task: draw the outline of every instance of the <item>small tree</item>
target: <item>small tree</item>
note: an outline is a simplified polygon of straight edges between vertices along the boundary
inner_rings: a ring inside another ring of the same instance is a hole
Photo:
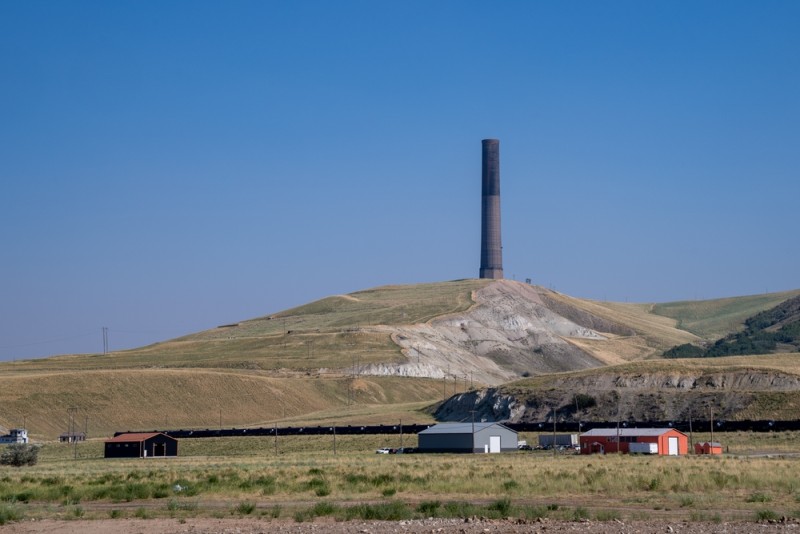
[[[32,466],[36,464],[38,460],[38,456],[39,446],[35,445],[17,443],[8,445],[6,449],[0,456],[0,465],[9,465],[19,467],[26,465]]]

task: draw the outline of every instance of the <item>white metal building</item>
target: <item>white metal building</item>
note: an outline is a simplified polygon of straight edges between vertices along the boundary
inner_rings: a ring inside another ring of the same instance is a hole
[[[499,423],[493,422],[481,422],[471,423],[441,423],[422,431],[418,435],[418,448],[420,452],[497,453],[517,450],[517,432]]]
[[[17,443],[26,444],[28,443],[28,437],[26,429],[10,429],[9,434],[0,436],[0,444],[13,444]]]

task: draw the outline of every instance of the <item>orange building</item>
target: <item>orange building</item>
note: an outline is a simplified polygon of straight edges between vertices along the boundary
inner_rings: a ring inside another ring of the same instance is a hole
[[[581,454],[606,453],[633,453],[667,455],[685,455],[689,452],[688,437],[680,431],[670,428],[627,428],[621,429],[612,428],[608,429],[594,429],[580,435]]]

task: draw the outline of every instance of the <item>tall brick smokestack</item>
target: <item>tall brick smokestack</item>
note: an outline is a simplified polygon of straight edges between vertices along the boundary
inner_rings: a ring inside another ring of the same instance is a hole
[[[503,279],[501,232],[500,217],[500,185],[499,162],[499,140],[493,139],[483,139],[482,144],[482,207],[481,230],[481,255],[480,278],[497,279]]]

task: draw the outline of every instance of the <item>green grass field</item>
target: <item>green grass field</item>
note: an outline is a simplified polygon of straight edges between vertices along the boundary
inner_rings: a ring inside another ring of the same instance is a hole
[[[616,455],[599,456],[561,455],[535,451],[488,455],[412,454],[408,455],[376,455],[374,448],[399,445],[400,435],[366,436],[338,436],[335,455],[332,436],[278,438],[277,454],[273,438],[180,439],[178,459],[102,460],[102,441],[93,441],[76,446],[48,443],[41,449],[39,465],[22,468],[0,467],[0,519],[166,517],[228,517],[254,514],[267,520],[286,517],[303,522],[325,514],[339,519],[398,519],[435,516],[462,517],[470,516],[575,519],[640,519],[658,517],[689,520],[754,520],[772,517],[800,517],[800,450],[796,433],[754,434],[714,434],[731,452],[720,457],[663,457]],[[404,436],[404,445],[416,444],[416,436]],[[519,437],[535,443],[537,434],[523,434]],[[694,434],[695,441],[709,439],[709,435]]]
[[[711,340],[718,339],[730,333],[740,330],[744,320],[760,312],[773,307],[788,299],[800,295],[800,289],[794,291],[700,301],[684,301],[656,304],[652,308],[652,313],[675,319],[678,327],[693,333],[704,339]]]

